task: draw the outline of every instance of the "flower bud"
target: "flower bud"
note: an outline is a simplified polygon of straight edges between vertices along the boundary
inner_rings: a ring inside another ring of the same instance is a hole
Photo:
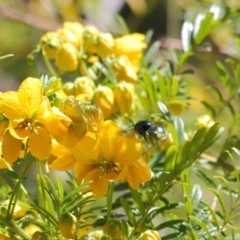
[[[114,106],[115,108],[114,101],[114,97],[112,89],[106,86],[98,86],[98,87],[95,91],[93,99],[94,102],[99,106],[103,113],[105,119],[109,118],[115,111]]]
[[[76,78],[76,79],[74,83],[75,95],[76,96],[82,94],[84,94],[87,101],[91,101],[93,96],[93,89],[94,85],[92,81],[87,77],[80,77]]]
[[[204,127],[208,129],[215,124],[215,123],[209,115],[204,115],[202,116],[201,116],[198,118],[196,123],[197,129],[203,128]]]
[[[116,74],[117,79],[120,81],[125,81],[134,84],[136,84],[138,80],[137,74],[135,69],[134,68],[134,67],[127,57],[125,56],[121,56],[115,60],[113,66],[114,64],[114,70]]]
[[[35,232],[41,232],[41,230],[37,225],[33,224],[31,224],[27,225],[25,228],[24,226],[24,231],[28,233],[29,235],[33,236]]]
[[[61,217],[61,218],[59,222],[60,226],[60,232],[62,236],[68,239],[74,239],[77,233],[77,220],[75,216],[70,213],[68,213]]]
[[[186,108],[186,104],[187,106],[186,102],[184,102],[180,100],[176,100],[172,99],[174,100],[170,100],[166,103],[166,107],[167,106],[170,113],[174,115],[180,115]]]
[[[83,28],[82,24],[81,24],[78,22],[64,22],[63,27],[70,30],[73,34],[74,34],[78,41],[78,46],[79,46],[82,40],[81,41],[82,37],[82,33],[84,28]]]
[[[68,96],[70,97],[65,98],[63,102],[62,111],[62,112],[72,120],[74,124],[78,124],[82,119],[82,112],[77,100],[72,96]]]
[[[88,127],[88,131],[93,132],[97,132],[97,131],[99,127],[103,122],[104,121],[103,114],[101,110],[98,106],[98,105],[90,103],[83,102],[79,101],[80,106],[83,112],[84,117],[86,118]]]
[[[77,53],[77,49],[70,43],[64,43],[57,53],[55,60],[55,65],[62,70],[67,71],[73,71],[77,69],[78,64]]]
[[[25,216],[27,211],[21,206],[20,205],[19,203],[16,203],[13,213],[12,219],[14,220],[22,217]],[[9,203],[9,200],[5,200],[2,205],[2,208],[0,209],[0,213],[2,216],[6,216],[7,211]]]
[[[72,31],[69,29],[65,28],[61,28],[56,31],[56,32],[65,43],[70,43],[77,47],[80,45],[80,39],[78,39],[76,35],[74,35]]]
[[[89,53],[96,53],[96,47],[99,34],[99,33],[98,29],[93,26],[87,26],[84,28],[83,35],[84,49]]]
[[[122,239],[123,236],[121,228],[120,222],[114,219],[110,219],[104,226],[103,228],[103,232],[107,234],[112,238],[114,239],[117,238]]]
[[[67,96],[74,95],[74,83],[70,82],[66,82],[63,86],[63,90]]]
[[[48,59],[55,59],[56,56],[59,48],[61,47],[62,43],[62,42],[57,33],[53,32],[48,32],[42,36],[40,40],[40,43],[43,47],[43,49]]]
[[[147,231],[143,232],[137,240],[161,240],[160,236],[158,232],[154,230],[145,230]]]
[[[45,233],[37,231],[38,232],[35,232],[32,236],[31,240],[49,240],[49,239]]]
[[[114,53],[115,46],[115,42],[113,36],[109,33],[100,33],[99,35],[97,49],[96,47],[96,52],[101,58],[105,58]]]
[[[117,107],[120,113],[121,114],[128,113],[131,107],[133,101],[134,93],[134,87],[132,84],[125,82],[121,82],[117,84],[114,89],[114,99]]]

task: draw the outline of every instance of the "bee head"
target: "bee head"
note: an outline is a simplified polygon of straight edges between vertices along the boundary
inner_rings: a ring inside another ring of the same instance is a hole
[[[145,137],[146,130],[147,132],[152,125],[153,127],[153,123],[149,121],[140,121],[136,123],[134,127],[135,131],[140,135]]]

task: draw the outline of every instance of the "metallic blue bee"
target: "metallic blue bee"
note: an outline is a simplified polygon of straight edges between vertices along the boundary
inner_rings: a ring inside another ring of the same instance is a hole
[[[135,132],[144,137],[144,139],[148,142],[153,145],[158,144],[163,144],[169,137],[168,131],[160,126],[156,125],[149,121],[140,121],[136,123],[134,127]]]

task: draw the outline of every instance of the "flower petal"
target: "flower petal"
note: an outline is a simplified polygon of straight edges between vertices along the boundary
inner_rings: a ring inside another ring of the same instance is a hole
[[[105,173],[103,176],[102,174],[102,170],[100,169],[94,169],[94,170],[90,172],[85,176],[84,180],[85,182],[90,181],[92,181],[93,182],[89,184],[89,187],[92,191],[95,197],[99,199],[100,198],[104,197],[106,194],[108,189],[108,185],[109,183],[108,178],[107,180]]]
[[[50,168],[53,169],[60,171],[67,171],[73,168],[77,161],[76,160],[71,154],[67,155],[64,155],[59,157],[52,161],[49,165]]]
[[[18,93],[16,92],[10,91],[8,92],[7,92],[0,94],[0,112],[4,113],[7,118],[10,119],[16,119],[23,118],[23,110],[21,105],[19,102],[18,97]]]
[[[75,165],[74,168],[74,173],[77,179],[77,181],[80,185],[81,184],[85,176],[91,171],[95,169],[95,166],[93,165],[89,165],[83,164],[78,161]]]
[[[38,127],[37,126],[29,139],[29,149],[32,155],[40,160],[45,160],[49,155],[51,151],[51,139],[48,133],[44,128]]]
[[[99,137],[101,142],[100,147],[100,151],[102,152],[109,158],[113,157],[116,147],[117,149],[120,147],[118,143],[121,142],[122,134],[122,132],[118,125],[111,120],[106,120],[108,121],[104,121],[101,126],[98,135]]]
[[[141,157],[143,153],[143,148],[142,144],[134,137],[130,136],[124,138],[124,141],[120,148],[118,148],[115,154],[115,158],[114,161],[125,165],[131,165],[138,161]]]
[[[12,136],[9,132],[6,132],[4,136],[3,135],[2,149],[2,153],[4,158],[8,163],[12,163],[18,159],[19,155],[21,150],[22,140],[17,139]]]
[[[127,180],[132,188],[135,189],[137,189],[140,184],[148,181],[152,178],[153,174],[152,174],[151,170],[148,165],[144,160],[140,159],[139,158],[138,162],[129,167],[129,171],[127,176]]]
[[[42,83],[40,80],[40,79],[28,77],[28,78],[24,80],[20,86],[18,91],[18,95],[19,103],[22,105],[26,115],[26,117],[31,117],[38,109],[42,101],[43,96]]]
[[[101,160],[102,159],[98,159],[99,150],[99,146],[98,142],[94,137],[87,135],[85,135],[85,136],[78,140],[77,144],[71,149],[71,151],[73,155],[76,159],[82,163],[87,164],[96,164],[100,162]]]

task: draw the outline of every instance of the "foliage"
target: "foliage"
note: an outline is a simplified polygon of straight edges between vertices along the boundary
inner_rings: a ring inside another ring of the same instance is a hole
[[[93,26],[84,26],[79,23],[65,22],[63,27],[54,32],[49,32],[43,35],[36,47],[28,56],[28,62],[34,64],[42,58],[49,74],[43,73],[39,79],[29,77],[22,82],[18,90],[2,93],[0,97],[1,168],[6,169],[4,176],[0,178],[0,236],[9,239],[159,239],[238,239],[240,235],[238,210],[240,203],[239,191],[240,187],[239,172],[240,142],[237,132],[240,119],[238,111],[240,100],[240,69],[237,59],[228,56],[224,62],[220,60],[215,62],[215,69],[219,76],[219,84],[208,87],[218,99],[217,104],[200,98],[201,103],[205,108],[205,116],[197,117],[193,111],[188,114],[195,124],[189,125],[184,114],[196,98],[188,96],[186,76],[196,74],[192,69],[186,69],[187,62],[197,55],[205,40],[215,27],[228,21],[236,12],[214,5],[206,12],[198,14],[194,21],[184,20],[182,28],[182,39],[183,51],[172,51],[174,58],[165,60],[156,58],[160,45],[158,41],[150,44],[151,30],[146,35],[135,33],[114,37],[108,33],[103,33]],[[31,195],[25,183],[29,180],[28,174],[32,166],[36,167],[36,195]],[[53,169],[65,172],[65,176],[57,172],[56,180],[53,174]],[[10,55],[0,57],[1,61]],[[34,227],[31,233],[26,229]],[[135,126],[143,119],[142,125]]]

